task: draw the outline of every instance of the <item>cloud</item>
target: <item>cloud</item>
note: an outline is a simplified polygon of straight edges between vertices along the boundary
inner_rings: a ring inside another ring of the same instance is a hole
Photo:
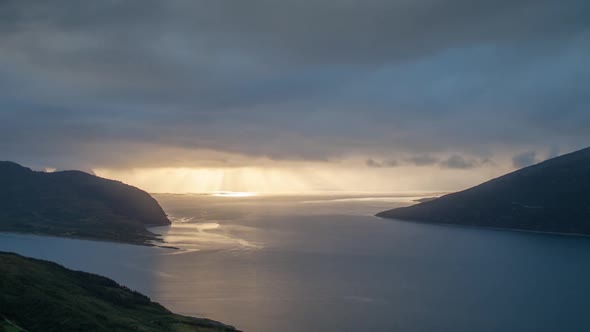
[[[404,161],[408,163],[412,164],[416,166],[429,166],[438,163],[439,159],[435,157],[428,155],[417,155],[419,156],[414,156],[409,158]]]
[[[488,3],[463,0],[401,1],[362,0],[344,1],[320,0],[312,2],[255,0],[246,2],[185,0],[101,1],[88,6],[73,0],[39,1],[7,0],[0,5],[0,156],[62,168],[67,161],[132,168],[136,164],[160,166],[214,164],[218,158],[200,151],[215,151],[231,156],[230,165],[248,159],[335,161],[349,156],[404,155],[418,156],[397,162],[420,166],[466,167],[472,159],[432,159],[464,152],[476,160],[491,157],[494,150],[537,149],[553,146],[565,151],[584,146],[590,137],[586,124],[590,122],[590,44],[590,9],[585,0],[569,0],[567,6],[552,0],[502,0]],[[396,165],[376,160],[372,167],[392,167]]]
[[[440,162],[440,166],[444,168],[464,169],[468,169],[478,167],[482,164],[478,161],[473,159],[467,159],[459,155],[453,155],[448,158],[447,159]]]
[[[368,158],[365,163],[367,167],[374,168],[387,168],[396,167],[400,165],[400,163],[396,160],[391,160],[377,161],[372,158]]]
[[[555,146],[552,146],[549,150],[547,154],[546,160],[547,159],[549,159],[557,157],[560,155],[560,151],[559,147]]]
[[[375,168],[379,168],[383,167],[383,164],[380,162],[375,161],[375,160],[371,158],[366,160],[366,164],[368,167]]]
[[[497,165],[489,158],[476,158],[466,157],[455,154],[441,160],[436,157],[428,155],[419,155],[410,157],[400,161],[390,159],[381,161],[371,158],[367,159],[365,162],[366,166],[373,168],[381,168],[403,166],[430,166],[437,165],[441,168],[454,169],[471,169],[486,166],[493,166]]]
[[[535,151],[528,151],[517,154],[512,159],[513,166],[516,168],[521,168],[529,166],[534,164],[538,162],[537,157],[537,155]]]

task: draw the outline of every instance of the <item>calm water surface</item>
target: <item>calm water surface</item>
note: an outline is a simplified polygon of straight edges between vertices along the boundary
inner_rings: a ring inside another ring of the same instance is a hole
[[[432,225],[375,218],[371,215],[384,209],[408,203],[412,197],[392,196],[332,196],[220,197],[201,195],[155,195],[174,221],[174,226],[155,228],[170,244],[182,248],[177,250],[13,234],[0,234],[0,249],[55,261],[68,267],[103,274],[144,293],[176,312],[219,320],[249,332],[372,331],[590,331],[590,282],[590,239]]]

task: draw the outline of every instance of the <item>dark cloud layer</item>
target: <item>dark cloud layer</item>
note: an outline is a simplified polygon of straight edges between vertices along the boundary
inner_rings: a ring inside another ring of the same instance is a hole
[[[378,161],[372,158],[370,158],[366,160],[366,165],[371,168],[390,168],[400,166],[400,162],[396,160],[390,160]]]
[[[413,155],[407,163],[467,169],[476,167],[496,149],[575,149],[589,143],[590,103],[590,6],[586,0],[530,0],[470,1],[466,0],[388,1],[383,0],[355,1],[191,1],[27,1],[9,0],[0,2],[0,158],[65,166],[75,161],[92,165],[114,166],[198,164],[198,157],[173,157],[176,152],[204,149],[281,159],[332,160],[348,155]],[[376,159],[366,164],[371,167],[396,166]],[[513,163],[517,168],[524,156]]]
[[[442,160],[432,156],[426,155],[420,155],[411,157],[400,161],[393,159],[387,159],[382,161],[372,158],[366,159],[365,165],[371,168],[388,168],[402,166],[430,166],[437,165],[441,168],[450,169],[471,169],[484,166],[495,166],[495,163],[488,158],[475,159],[454,154]],[[514,160],[522,161],[523,157],[519,155],[514,157]],[[513,166],[518,167],[517,162],[515,161]]]
[[[480,164],[480,162],[476,160],[464,158],[464,157],[457,155],[452,155],[447,159],[443,161],[440,163],[441,167],[447,168],[462,169],[468,169],[478,167]]]

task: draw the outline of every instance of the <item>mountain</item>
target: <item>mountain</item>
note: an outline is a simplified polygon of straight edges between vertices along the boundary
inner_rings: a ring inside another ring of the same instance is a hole
[[[171,312],[159,304],[151,301],[148,297],[118,284],[113,280],[94,274],[70,270],[51,262],[24,257],[16,254],[0,252],[0,331],[106,331],[124,331],[163,332],[167,331],[202,332],[238,332],[234,328],[215,321],[178,315]]]
[[[547,160],[538,164],[518,170],[469,189],[415,205],[382,212],[376,216],[387,218],[427,222],[536,231],[583,234],[590,235],[590,147],[568,154]]]
[[[109,180],[78,171],[65,171],[50,173],[33,171],[12,162],[2,161],[0,165],[0,231],[9,231],[96,239],[141,244],[148,244],[159,238],[145,228],[149,225],[169,225],[170,221],[156,200],[146,192],[118,181]]]

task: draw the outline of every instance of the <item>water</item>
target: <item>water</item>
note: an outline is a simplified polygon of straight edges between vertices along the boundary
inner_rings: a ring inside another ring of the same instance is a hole
[[[0,234],[0,249],[55,261],[72,268],[103,274],[146,294],[176,312],[219,320],[250,332],[355,331],[589,331],[590,317],[586,311],[590,304],[590,238],[583,238],[432,225],[375,218],[371,215],[384,209],[409,203],[412,197],[335,197],[331,196],[221,197],[198,195],[155,195],[175,222],[173,226],[156,228],[170,244],[182,248],[177,250],[25,235]]]

